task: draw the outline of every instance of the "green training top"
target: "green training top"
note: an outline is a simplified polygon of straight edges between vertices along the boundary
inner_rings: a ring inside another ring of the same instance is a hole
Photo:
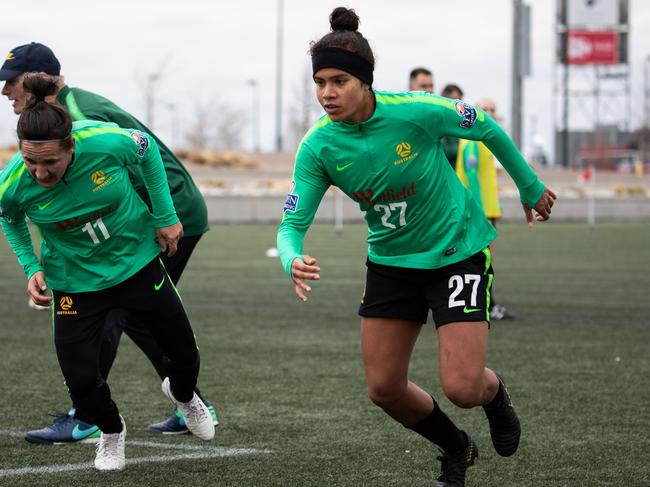
[[[185,168],[169,148],[164,145],[144,124],[109,100],[99,95],[77,88],[65,87],[57,94],[57,101],[66,107],[75,121],[89,119],[115,123],[121,127],[136,129],[150,134],[158,145],[167,176],[171,194],[178,215],[183,225],[185,236],[194,236],[203,234],[208,230],[207,211],[205,202],[198,188]],[[133,184],[139,194],[150,207],[149,197],[143,183],[141,167],[137,166],[131,166]]]
[[[52,289],[65,292],[85,292],[106,289],[126,280],[158,256],[160,249],[156,241],[156,228],[168,226],[179,221],[174,209],[161,159],[155,140],[143,132],[119,128],[116,124],[93,121],[73,122],[72,135],[76,142],[73,160],[60,181],[52,189],[39,186],[27,168],[19,151],[0,174],[0,207],[3,230],[28,278],[38,271],[44,270],[48,286]],[[139,165],[154,208],[154,216],[132,187],[127,166]],[[35,255],[25,215],[38,227],[42,235],[41,265]]]
[[[455,168],[456,164],[459,147],[459,139],[456,137],[450,137],[446,136],[442,137],[441,141],[444,153],[452,168]]]
[[[445,157],[440,140],[445,135],[483,141],[513,178],[520,191],[522,201],[532,207],[543,194],[544,187],[505,133],[486,113],[463,102],[421,92],[393,93],[375,91],[376,107],[370,119],[361,123],[333,122],[325,115],[308,131],[297,150],[292,186],[285,203],[283,220],[279,227],[277,242],[283,267],[289,273],[294,258],[302,258],[304,236],[312,222],[320,201],[330,185],[338,186],[343,192],[358,203],[368,224],[368,256],[371,262],[393,266],[428,269],[439,268],[465,259],[489,245],[497,234],[475,200],[462,184]]]

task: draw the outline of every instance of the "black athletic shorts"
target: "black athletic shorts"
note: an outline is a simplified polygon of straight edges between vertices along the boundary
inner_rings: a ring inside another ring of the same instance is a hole
[[[489,249],[487,248],[464,260],[438,269],[415,269],[382,265],[367,261],[367,271],[366,284],[358,314],[364,317],[375,317],[401,319],[425,324],[430,310],[436,327],[453,322],[489,322],[489,312],[490,292],[493,276]]]
[[[135,274],[119,284],[103,290],[77,293],[71,293],[52,289],[54,305],[53,314],[55,343],[60,344],[88,341],[98,333],[99,328],[103,329],[107,314],[113,309],[124,309],[143,321],[159,330],[177,326],[192,332],[180,298],[173,283],[166,272],[159,258],[157,257]]]

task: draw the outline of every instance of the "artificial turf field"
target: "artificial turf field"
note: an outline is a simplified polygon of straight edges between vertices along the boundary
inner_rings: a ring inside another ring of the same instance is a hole
[[[359,352],[357,307],[364,281],[365,227],[350,224],[339,239],[329,224],[312,227],[305,248],[322,265],[322,281],[316,284],[309,304],[299,303],[277,259],[267,258],[264,251],[275,243],[274,225],[215,226],[199,245],[179,286],[199,341],[203,359],[199,387],[217,406],[221,423],[214,441],[206,444],[190,436],[162,437],[146,433],[146,425],[165,417],[171,409],[160,391],[159,380],[143,355],[125,336],[109,382],[128,427],[126,458],[138,461],[119,474],[101,474],[88,467],[94,456],[93,445],[33,446],[22,440],[22,432],[49,423],[48,412],[67,410],[69,403],[53,349],[49,313],[32,311],[26,307],[25,280],[3,238],[0,244],[0,290],[2,297],[0,415],[0,486],[249,486],[428,486],[437,473],[436,451],[429,443],[393,422],[367,400]],[[466,486],[650,486],[650,226],[646,223],[602,224],[591,230],[580,224],[538,224],[532,232],[523,224],[501,224],[495,259],[495,296],[517,313],[517,320],[493,323],[488,365],[504,373],[522,421],[523,438],[517,455],[504,460],[494,453],[482,410],[459,410],[441,397],[437,374],[436,336],[432,327],[424,328],[411,363],[411,379],[432,392],[452,419],[474,436],[481,456],[468,473]]]

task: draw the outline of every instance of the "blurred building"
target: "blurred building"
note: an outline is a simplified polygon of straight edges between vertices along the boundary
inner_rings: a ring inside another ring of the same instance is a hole
[[[556,102],[555,145],[554,163],[566,166],[580,166],[585,163],[595,164],[603,169],[623,169],[630,158],[638,157],[631,148],[631,101],[630,68],[628,60],[629,0],[557,0],[556,24],[557,44],[555,95]]]

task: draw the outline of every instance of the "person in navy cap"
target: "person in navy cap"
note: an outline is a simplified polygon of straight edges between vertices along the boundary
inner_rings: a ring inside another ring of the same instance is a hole
[[[13,102],[13,109],[16,114],[22,113],[32,94],[25,90],[23,84],[26,73],[37,73],[44,77],[50,77],[56,86],[55,93],[45,98],[48,102],[61,104],[69,112],[73,120],[96,120],[115,123],[123,128],[136,129],[151,135],[159,147],[175,209],[184,227],[184,235],[179,241],[177,253],[171,258],[160,255],[174,285],[178,282],[193,251],[203,233],[208,230],[207,211],[203,198],[190,175],[170,149],[143,124],[130,114],[102,96],[74,87],[67,86],[60,74],[61,66],[53,51],[43,44],[34,42],[13,48],[0,68],[0,81],[6,81],[0,93]],[[99,358],[102,373],[106,379],[114,361],[122,332],[126,333],[146,355],[162,379],[166,376],[166,358],[150,332],[128,313],[118,312],[111,314],[107,320],[104,345]],[[43,428],[27,432],[25,439],[32,443],[45,444],[96,441],[101,433],[96,425],[86,424],[75,416],[77,410],[74,406],[69,412],[60,414],[52,424]],[[149,426],[150,433],[173,434],[187,433],[188,429],[183,416],[179,410],[175,410],[162,421]],[[145,202],[149,202],[141,174],[131,171],[131,182]],[[218,421],[214,407],[196,388],[196,393],[207,405],[216,427]],[[30,298],[29,302],[31,307],[37,306]]]
[[[0,69],[0,81],[6,81],[5,85],[2,90],[2,94],[8,97],[13,103],[13,109],[15,114],[20,114],[24,108],[26,97],[22,88],[24,73],[29,72],[40,72],[51,75],[60,76],[60,64],[58,60],[51,49],[44,45],[36,42],[31,43],[19,46],[9,52],[6,57],[5,61]]]

